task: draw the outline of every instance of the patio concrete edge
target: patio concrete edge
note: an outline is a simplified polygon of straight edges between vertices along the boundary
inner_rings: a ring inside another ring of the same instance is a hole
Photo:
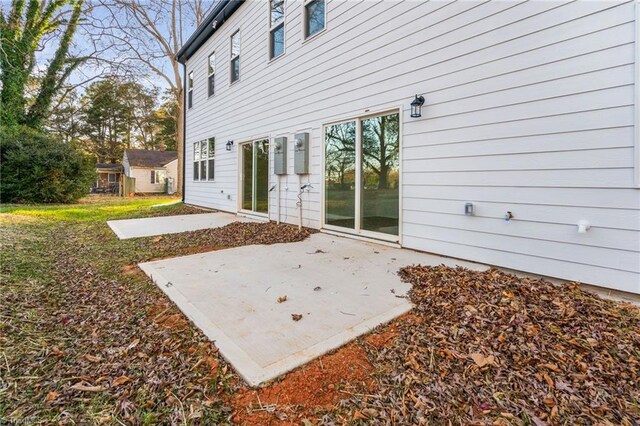
[[[264,376],[264,372],[262,368],[250,358],[248,354],[240,348],[214,323],[201,314],[199,310],[184,297],[181,292],[171,285],[167,286],[170,282],[154,267],[154,263],[162,261],[153,261],[137,264],[165,294],[176,304],[180,311],[186,315],[217,347],[221,355],[232,365],[230,358],[232,358],[236,364],[240,364],[239,368],[234,367],[235,371],[247,382],[252,386],[256,386],[260,384],[259,378]],[[240,368],[249,373],[240,374]]]
[[[207,318],[176,288],[172,286],[167,278],[165,278],[155,265],[165,260],[158,260],[137,264],[145,273],[209,339],[213,341],[223,357],[232,365],[234,369],[250,387],[257,387],[299,367],[315,359],[344,345],[380,325],[385,324],[413,309],[413,305],[405,298],[405,302],[381,314],[366,320],[341,333],[337,334],[265,367],[258,365],[244,350],[239,347],[213,322]],[[199,256],[199,254],[185,256]],[[338,311],[335,315],[341,315]]]

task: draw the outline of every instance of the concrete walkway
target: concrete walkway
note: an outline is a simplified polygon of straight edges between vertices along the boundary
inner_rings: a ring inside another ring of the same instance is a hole
[[[142,269],[217,346],[221,353],[250,385],[256,386],[303,364],[408,311],[412,306],[404,296],[410,287],[396,276],[398,269],[404,266],[419,263],[427,265],[460,265],[475,269],[486,269],[480,265],[319,233],[302,242],[267,246],[248,246],[139,264]],[[292,314],[303,315],[299,321],[292,320]],[[286,301],[278,303],[278,299],[286,296]]]
[[[250,219],[246,219],[232,214],[220,212],[213,213],[182,215],[132,219],[107,221],[107,223],[119,239],[125,239],[151,236],[184,232],[210,228],[221,227],[236,221],[250,221]]]

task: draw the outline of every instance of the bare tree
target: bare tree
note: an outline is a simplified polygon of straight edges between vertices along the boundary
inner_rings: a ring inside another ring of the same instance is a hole
[[[112,44],[112,54],[119,63],[126,63],[137,75],[155,75],[162,79],[176,100],[177,106],[176,112],[177,134],[176,146],[178,153],[178,179],[177,186],[181,191],[184,162],[183,156],[184,132],[182,117],[184,106],[183,83],[180,66],[175,56],[189,35],[204,19],[216,2],[209,0],[191,0],[187,2],[180,0],[96,0],[105,13],[96,14],[92,24],[94,28],[93,35],[95,43],[107,42]]]

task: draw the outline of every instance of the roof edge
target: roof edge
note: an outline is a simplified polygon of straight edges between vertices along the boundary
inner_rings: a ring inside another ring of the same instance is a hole
[[[239,7],[245,0],[221,0],[207,16],[201,24],[189,38],[177,53],[175,57],[178,62],[184,64],[222,25]],[[215,27],[212,23],[216,23]]]

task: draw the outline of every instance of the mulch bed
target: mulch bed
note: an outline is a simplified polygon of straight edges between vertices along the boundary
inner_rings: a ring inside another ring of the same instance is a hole
[[[381,346],[369,346],[370,360],[377,371],[378,389],[352,399],[349,416],[353,419],[363,418],[370,424],[492,424],[496,425],[555,424],[640,424],[640,309],[634,306],[603,300],[580,289],[576,284],[557,286],[539,279],[521,278],[493,269],[481,273],[461,268],[412,266],[401,269],[400,276],[413,285],[409,296],[416,307],[411,314],[420,321],[397,321],[392,325],[398,330]],[[351,420],[343,414],[338,419]]]

